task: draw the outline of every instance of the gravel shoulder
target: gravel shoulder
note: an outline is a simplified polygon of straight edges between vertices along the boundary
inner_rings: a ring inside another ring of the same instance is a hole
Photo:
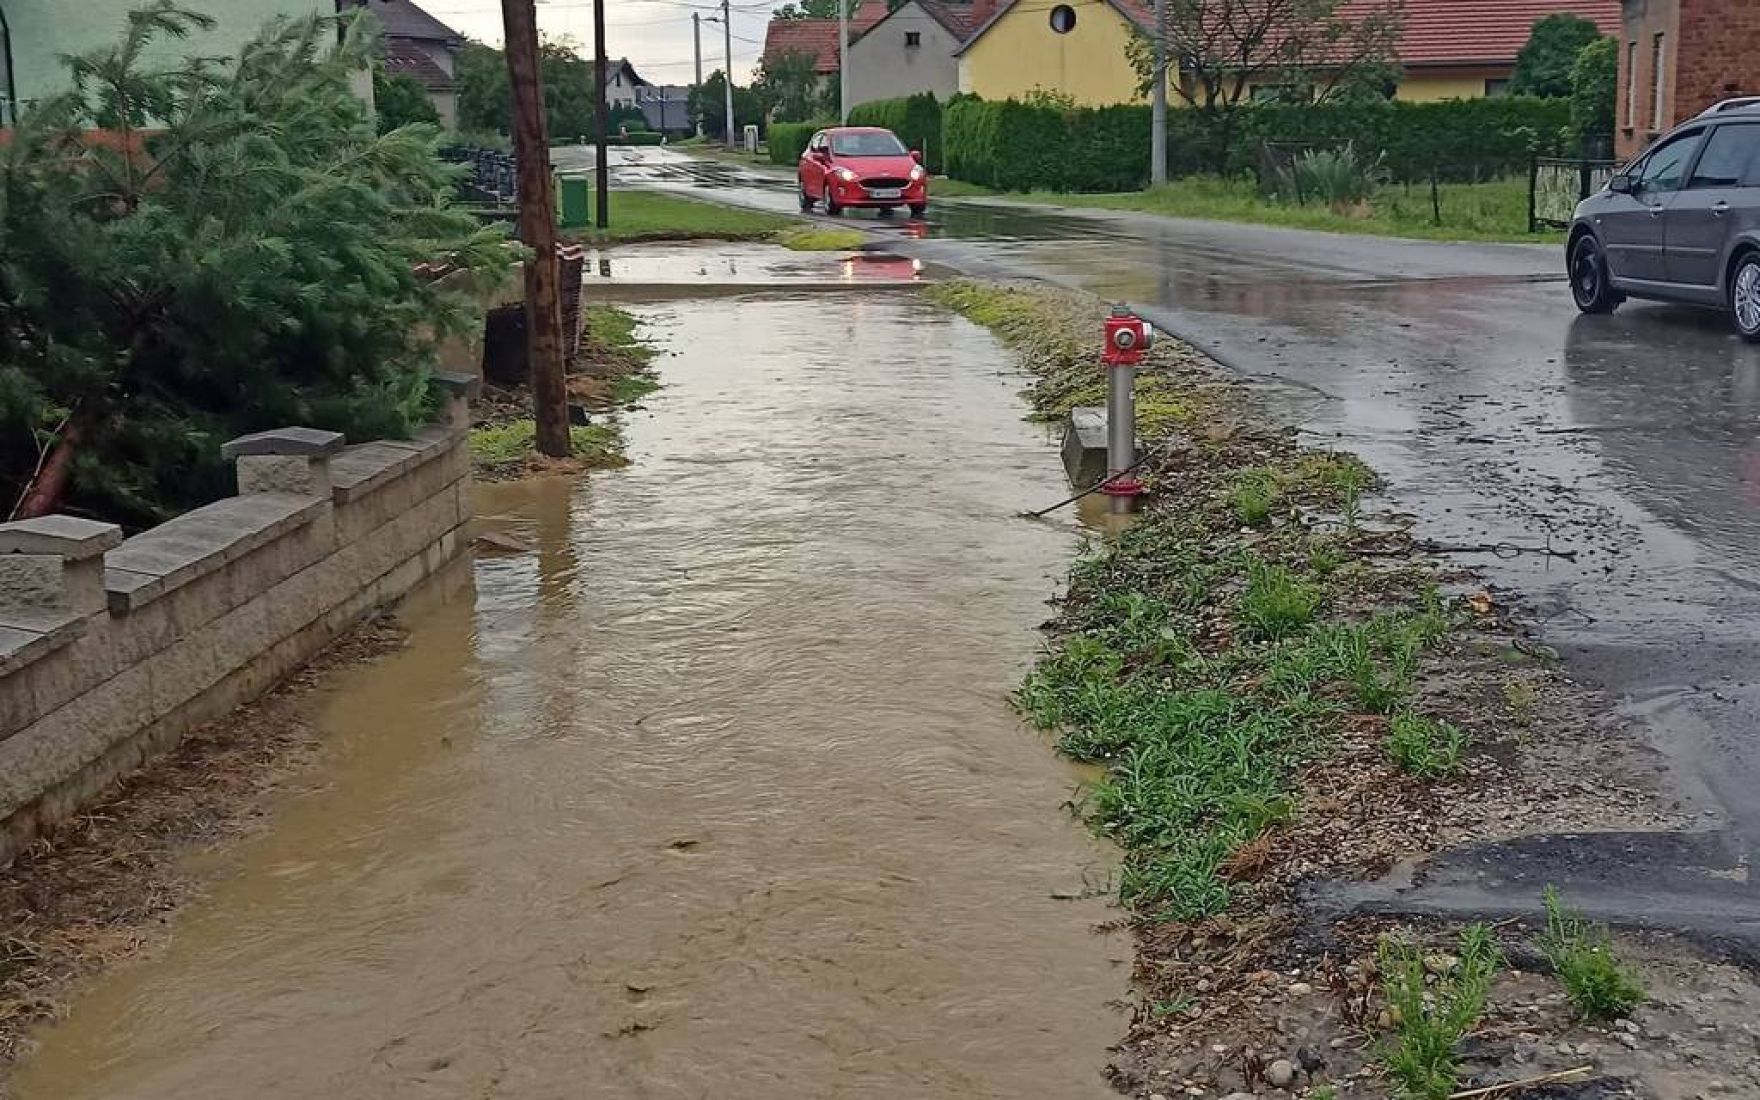
[[[1152,451],[1152,504],[1123,534],[1097,540],[1073,567],[1041,659],[1016,696],[1023,713],[1057,737],[1061,751],[1101,769],[1081,812],[1125,852],[1117,891],[1138,932],[1134,1020],[1110,1070],[1116,1088],[1142,1100],[1179,1096],[1652,1097],[1756,1095],[1760,991],[1751,975],[1702,942],[1582,925],[1584,943],[1643,986],[1642,1002],[1593,1018],[1573,1002],[1548,943],[1538,883],[1524,913],[1478,926],[1500,956],[1483,1004],[1444,1047],[1445,1072],[1420,1088],[1395,1068],[1417,1028],[1392,1000],[1399,958],[1421,959],[1423,1021],[1464,982],[1463,925],[1336,904],[1340,885],[1421,881],[1436,858],[1503,842],[1607,857],[1633,838],[1692,837],[1705,821],[1667,785],[1665,762],[1591,689],[1572,680],[1536,635],[1520,594],[1491,589],[1474,572],[1438,561],[1413,521],[1377,506],[1375,475],[1349,455],[1305,448],[1222,370],[1189,347],[1164,340],[1139,379],[1139,431]],[[1091,296],[1034,285],[956,282],[930,293],[1000,334],[1030,373],[1034,415],[1056,421],[1072,406],[1102,404],[1104,379],[1091,351],[1105,307]]]

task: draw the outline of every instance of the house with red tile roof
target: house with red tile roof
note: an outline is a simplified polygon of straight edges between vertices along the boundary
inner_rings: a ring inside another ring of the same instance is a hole
[[[1152,6],[1145,0],[1008,0],[958,51],[959,90],[995,99],[1020,97],[1038,88],[1070,95],[1079,103],[1095,105],[1139,101],[1137,76],[1126,57],[1129,39],[1153,28]],[[1609,35],[1620,33],[1621,0],[1405,0],[1403,27],[1395,50],[1402,74],[1395,93],[1399,99],[1428,100],[1499,95],[1507,85],[1517,55],[1538,20],[1562,12],[1588,18]],[[1365,7],[1379,6],[1375,0],[1359,0]]]
[[[904,0],[855,39],[850,46],[850,105],[928,92],[944,100],[958,92],[958,61],[954,55],[976,29],[986,23],[996,10],[997,0]]]
[[[839,70],[839,42],[840,26],[838,20],[805,18],[787,19],[773,17],[768,25],[762,58],[763,63],[772,64],[783,55],[789,53],[804,53],[813,57],[816,71],[822,78],[835,75]],[[883,0],[866,0],[857,5],[855,12],[848,22],[852,41],[889,14]]]

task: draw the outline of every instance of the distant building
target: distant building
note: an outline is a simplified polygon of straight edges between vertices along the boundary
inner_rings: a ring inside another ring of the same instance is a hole
[[[456,130],[458,114],[457,103],[456,56],[464,41],[463,36],[409,0],[341,0],[340,5],[363,7],[377,17],[384,30],[383,64],[387,74],[411,76],[423,86],[439,117],[442,127],[449,132]]]
[[[1760,3],[1755,0],[1623,0],[1616,121],[1616,155],[1626,159],[1641,151],[1655,136],[1720,100],[1746,94],[1760,94]]]
[[[653,85],[645,84],[636,89],[635,104],[641,111],[649,129],[660,133],[676,135],[687,134],[694,131],[695,123],[690,114],[689,100],[691,88],[687,85]]]
[[[811,56],[821,90],[834,85],[840,62],[840,25],[837,19],[788,19],[772,18],[768,25],[762,59],[765,65],[773,65],[786,54],[797,53]],[[852,45],[864,32],[889,15],[884,0],[860,0],[848,24]]]
[[[1134,34],[1146,34],[1153,28],[1153,7],[1149,0],[1009,0],[959,51],[960,90],[993,99],[1023,96],[1037,88],[1068,95],[1081,104],[1096,105],[1141,101],[1137,74],[1125,59],[1127,46]],[[1620,26],[1620,0],[1404,0],[1404,27],[1394,51],[1401,70],[1395,98],[1418,101],[1503,95],[1513,71],[1515,59],[1538,20],[1557,13],[1583,16],[1611,35]],[[1678,0],[1682,4],[1708,3],[1760,11],[1760,0]]]
[[[627,58],[621,58],[614,61],[607,60],[606,100],[611,111],[620,108],[639,109],[638,90],[653,87],[650,83],[639,75]]]
[[[853,40],[849,49],[849,88],[852,105],[921,93],[932,93],[944,101],[959,91],[959,64],[954,52],[996,11],[996,0],[905,0]]]
[[[0,125],[13,125],[20,107],[69,89],[63,55],[77,55],[121,41],[129,12],[141,6],[139,0],[0,0]],[[182,0],[181,7],[215,17],[214,28],[185,39],[160,38],[152,48],[152,57],[166,61],[182,56],[232,56],[272,19],[335,12],[335,0]]]

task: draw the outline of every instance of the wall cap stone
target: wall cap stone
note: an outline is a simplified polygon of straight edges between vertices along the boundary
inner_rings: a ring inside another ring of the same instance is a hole
[[[106,558],[105,586],[110,610],[115,614],[126,614],[220,567],[314,519],[329,504],[329,500],[286,493],[260,493],[223,499],[174,518],[129,539]]]
[[[470,400],[477,399],[482,389],[482,379],[474,374],[462,372],[436,372],[431,375],[432,382],[453,397],[463,397]]]
[[[341,451],[345,443],[343,433],[302,427],[285,427],[248,434],[224,443],[221,448],[222,458],[232,460],[245,456],[304,456],[316,458],[328,457]]]
[[[76,517],[57,514],[0,524],[0,554],[20,554],[58,556],[71,560],[83,560],[100,555],[123,542],[121,528],[117,525]]]

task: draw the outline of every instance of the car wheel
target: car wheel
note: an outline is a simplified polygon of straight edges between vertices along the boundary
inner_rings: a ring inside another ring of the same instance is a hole
[[[798,186],[799,193],[798,196],[800,208],[803,212],[810,212],[815,208],[816,202],[814,198],[808,193],[804,181],[801,181]]]
[[[1610,313],[1622,299],[1612,288],[1605,260],[1598,242],[1592,234],[1584,233],[1573,246],[1570,255],[1570,276],[1573,298],[1580,311],[1591,314]]]
[[[910,216],[914,218],[920,218],[924,216],[927,208],[927,204],[911,204],[909,207]]]
[[[1760,342],[1760,253],[1748,253],[1737,263],[1730,282],[1730,305],[1732,318],[1737,331],[1748,341]]]

